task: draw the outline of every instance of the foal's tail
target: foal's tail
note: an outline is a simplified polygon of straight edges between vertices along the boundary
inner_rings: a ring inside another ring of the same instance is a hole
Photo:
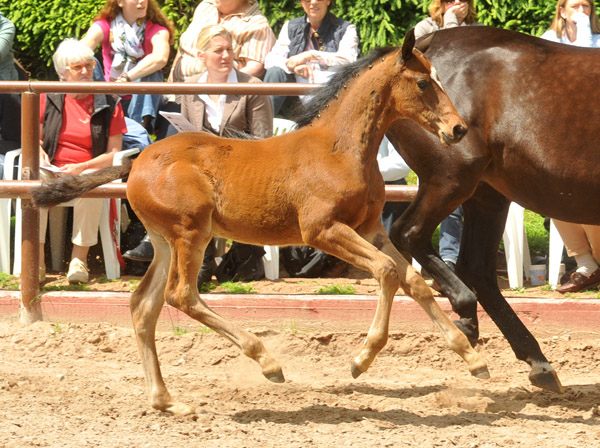
[[[33,202],[38,207],[47,207],[69,201],[78,197],[99,186],[118,179],[124,178],[131,171],[132,162],[125,159],[122,166],[113,166],[89,173],[80,175],[67,175],[58,177],[46,182],[42,183],[40,188],[32,193]]]

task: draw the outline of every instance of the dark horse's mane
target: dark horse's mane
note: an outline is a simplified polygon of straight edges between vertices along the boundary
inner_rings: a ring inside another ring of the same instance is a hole
[[[375,48],[364,57],[352,63],[340,66],[336,71],[335,75],[322,87],[315,90],[310,95],[310,99],[308,103],[295,111],[294,120],[297,124],[298,128],[308,125],[331,100],[351,78],[359,73],[376,60],[398,49],[397,47],[389,47],[383,47]]]

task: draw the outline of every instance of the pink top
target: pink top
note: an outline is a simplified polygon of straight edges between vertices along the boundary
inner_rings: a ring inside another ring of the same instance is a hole
[[[113,53],[110,41],[110,21],[107,19],[102,19],[95,22],[102,30],[104,37],[102,41],[102,51],[104,71],[105,80],[110,82],[110,74],[113,57]],[[154,35],[161,30],[168,30],[167,28],[148,20],[146,22],[146,26],[144,39],[142,46],[145,55],[152,53],[153,49],[151,41]]]

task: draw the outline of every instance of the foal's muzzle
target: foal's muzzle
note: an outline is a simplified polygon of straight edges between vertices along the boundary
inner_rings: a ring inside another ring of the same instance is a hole
[[[440,138],[443,144],[451,144],[459,142],[466,134],[468,130],[467,127],[460,124],[456,124],[452,129],[452,133],[448,133],[443,131],[440,132]]]

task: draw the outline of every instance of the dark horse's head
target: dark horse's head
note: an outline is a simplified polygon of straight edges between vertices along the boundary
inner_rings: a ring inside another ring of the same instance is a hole
[[[296,113],[295,120],[300,128],[312,122],[328,104],[352,79],[387,59],[389,63],[381,66],[385,72],[380,71],[378,77],[370,80],[369,88],[375,89],[375,85],[382,83],[389,85],[381,99],[389,104],[390,108],[396,112],[396,118],[408,118],[438,136],[443,144],[457,143],[467,133],[467,127],[444,90],[435,70],[430,62],[421,51],[415,48],[414,30],[410,30],[407,34],[401,49],[390,47],[376,48],[367,55],[353,63],[341,66],[327,84],[312,93],[310,101]]]

